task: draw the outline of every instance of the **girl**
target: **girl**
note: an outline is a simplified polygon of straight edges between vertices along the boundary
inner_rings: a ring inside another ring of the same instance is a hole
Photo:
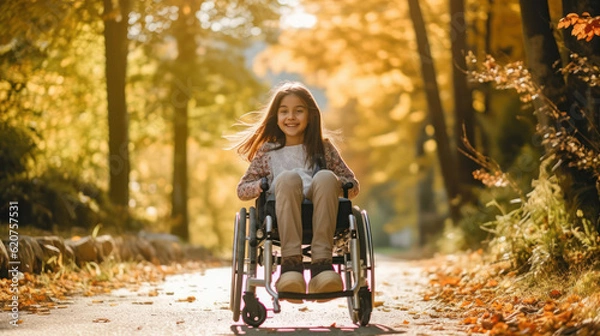
[[[239,199],[248,200],[258,198],[261,192],[261,178],[267,177],[270,187],[267,192],[276,196],[276,214],[281,245],[281,275],[276,284],[277,292],[306,293],[306,285],[303,274],[301,204],[305,197],[313,202],[313,236],[311,244],[311,279],[308,286],[309,293],[325,293],[343,290],[343,284],[339,274],[334,271],[332,264],[332,247],[342,183],[353,182],[353,188],[349,190],[349,198],[356,196],[359,190],[359,185],[354,175],[331,142],[323,137],[323,133],[320,110],[313,96],[305,86],[296,82],[286,82],[276,88],[268,106],[263,113],[262,120],[251,127],[241,135],[242,139],[235,147],[238,153],[250,161],[250,166],[236,187]]]

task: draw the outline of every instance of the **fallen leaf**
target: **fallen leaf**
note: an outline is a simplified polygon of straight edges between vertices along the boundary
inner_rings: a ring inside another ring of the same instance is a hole
[[[189,296],[186,298],[182,298],[178,299],[178,302],[193,302],[197,299],[193,296]]]

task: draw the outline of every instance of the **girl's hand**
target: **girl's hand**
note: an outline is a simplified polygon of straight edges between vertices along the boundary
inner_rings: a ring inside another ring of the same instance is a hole
[[[269,183],[267,177],[263,177],[258,181],[259,187],[259,189],[261,193],[268,190],[269,188]]]

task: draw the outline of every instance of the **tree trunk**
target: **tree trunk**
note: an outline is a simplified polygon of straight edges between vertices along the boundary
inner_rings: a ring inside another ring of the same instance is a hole
[[[418,0],[409,0],[409,9],[415,32],[420,60],[430,119],[435,131],[435,139],[437,143],[437,152],[448,200],[449,211],[451,219],[456,223],[460,216],[459,207],[455,200],[458,196],[458,184],[456,176],[456,166],[452,148],[450,144],[445,121],[443,108],[440,99],[435,70],[431,54],[424,21]],[[440,226],[439,230],[444,229]]]
[[[130,0],[118,0],[118,8],[113,7],[114,1],[110,0],[104,0],[104,31],[106,64],[105,68],[107,91],[109,138],[109,166],[110,172],[109,193],[110,199],[126,213],[129,201],[129,177],[130,167],[128,146],[129,142],[128,135],[128,118],[125,93],[128,47],[127,31],[128,27],[128,18],[131,7]]]
[[[194,66],[196,46],[195,37],[190,26],[194,24],[194,14],[188,5],[182,5],[179,10],[179,15],[174,29],[178,50],[178,55],[174,69],[175,78],[172,89],[172,103],[174,114],[174,146],[172,206],[171,216],[174,221],[171,232],[185,241],[189,241],[188,196],[187,142],[188,138],[188,109],[193,87],[193,72],[198,70]]]
[[[577,129],[576,135],[584,144],[588,139],[595,148],[600,148],[600,134],[596,131],[600,129],[600,88],[592,87],[576,75],[571,75],[566,78],[566,91],[567,107],[566,111]],[[573,176],[564,183],[573,184],[572,191],[575,197],[574,202],[581,208],[588,219],[595,223],[600,230],[600,201],[599,197],[600,191],[597,184],[597,179],[592,172],[571,169]],[[571,29],[565,29],[563,33],[564,43],[569,52],[577,54],[582,57],[587,57],[592,64],[600,65],[600,38],[596,37],[590,41],[578,40],[571,33]],[[592,16],[600,15],[600,1],[594,0],[563,0],[563,16],[572,13],[581,14],[588,11]]]
[[[434,170],[432,166],[425,166],[423,170],[420,165],[419,173],[420,177],[417,186],[417,215],[419,239],[419,246],[425,246],[432,236],[440,232],[443,225],[443,220],[439,216],[435,202],[434,190]],[[422,161],[425,155],[424,145],[428,138],[425,128],[424,124],[417,140],[415,151],[417,162]]]
[[[586,101],[585,95],[588,90],[580,86],[576,80],[572,80],[568,88],[562,75],[555,66],[561,60],[557,44],[550,25],[550,18],[547,0],[520,0],[521,11],[525,42],[525,48],[528,64],[534,81],[543,88],[542,93],[562,111],[567,113],[573,124],[564,123],[558,124],[551,120],[540,110],[541,106],[536,106],[538,123],[543,126],[565,127],[564,131],[568,134],[580,137],[582,132],[586,132],[589,125],[582,115],[581,111],[587,103],[579,104]],[[559,183],[563,191],[567,208],[573,215],[577,209],[581,209],[587,217],[597,223],[600,203],[596,189],[596,179],[589,173],[569,166],[569,162],[563,162],[556,171]]]
[[[473,106],[472,91],[468,84],[466,73],[466,37],[467,25],[465,18],[464,0],[450,0],[450,11],[451,17],[450,26],[450,30],[452,57],[452,77],[453,81],[454,109],[455,122],[454,127],[454,136],[457,148],[461,147],[462,141],[462,137],[466,136],[472,144],[475,144],[475,119]],[[467,157],[457,152],[457,175],[461,189],[459,193],[467,199],[460,200],[463,202],[469,202],[473,198],[471,189],[479,183],[472,177],[472,172],[478,168],[476,163]]]

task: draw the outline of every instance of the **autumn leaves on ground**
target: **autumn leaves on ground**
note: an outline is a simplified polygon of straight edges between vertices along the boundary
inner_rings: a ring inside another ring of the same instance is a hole
[[[424,294],[423,300],[437,300],[442,302],[446,316],[456,318],[472,332],[487,333],[491,335],[597,335],[600,330],[599,308],[600,304],[600,293],[598,289],[598,280],[600,276],[597,272],[588,275],[588,283],[559,274],[542,276],[532,279],[511,269],[509,264],[505,262],[489,263],[481,251],[474,253],[440,259],[440,264],[430,269],[429,276],[429,288]],[[580,286],[592,286],[591,293],[581,290]]]

